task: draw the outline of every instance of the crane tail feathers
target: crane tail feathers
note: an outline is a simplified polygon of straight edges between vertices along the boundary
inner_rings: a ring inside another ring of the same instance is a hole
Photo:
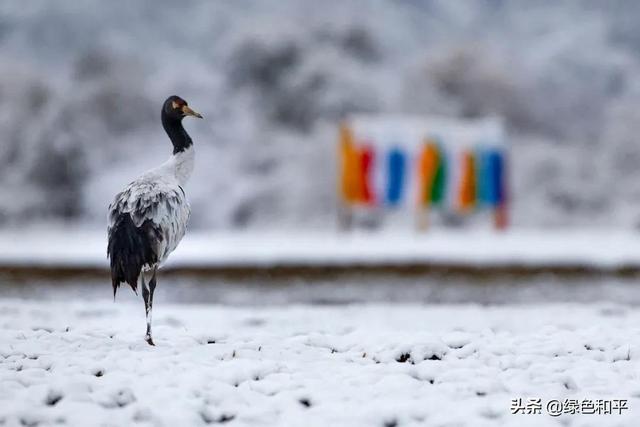
[[[109,231],[107,253],[110,260],[110,266],[114,298],[121,283],[128,283],[136,295],[138,279],[142,270],[146,266],[153,266],[159,261],[156,251],[159,232],[153,222],[146,220],[140,227],[136,227],[129,213],[121,213],[115,219]]]

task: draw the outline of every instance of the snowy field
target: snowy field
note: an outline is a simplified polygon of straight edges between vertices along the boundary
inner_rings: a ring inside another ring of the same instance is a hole
[[[640,416],[640,312],[627,306],[607,304],[593,305],[552,304],[503,306],[375,304],[332,306],[231,307],[216,305],[157,305],[154,310],[156,347],[150,347],[142,340],[144,325],[142,302],[134,304],[129,301],[55,302],[8,299],[0,300],[0,426],[91,425],[125,426],[131,424],[157,426],[210,425],[249,426],[269,425],[288,426],[480,426],[489,425],[526,426],[633,426]],[[552,399],[600,400],[627,399],[627,409],[614,410],[611,415],[548,415],[545,403]],[[512,399],[542,398],[542,414],[512,414]]]
[[[568,266],[587,267],[606,270],[627,267],[640,268],[640,239],[635,232],[621,229],[578,229],[548,231],[517,229],[501,232],[489,230],[431,231],[427,233],[393,232],[368,233],[364,232],[343,233],[336,231],[292,233],[288,232],[252,232],[234,233],[189,231],[179,246],[167,261],[167,268],[273,266],[411,265],[417,263],[489,267],[493,266],[564,267]],[[4,230],[0,232],[0,266],[43,266],[97,268],[106,268],[106,229],[79,230],[69,229],[55,231],[34,228],[29,230]]]

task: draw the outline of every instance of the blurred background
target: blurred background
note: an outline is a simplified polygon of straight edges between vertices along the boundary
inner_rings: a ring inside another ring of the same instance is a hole
[[[178,93],[205,114],[207,121],[186,123],[198,150],[197,168],[189,187],[193,207],[192,228],[203,229],[334,227],[336,122],[346,114],[356,112],[436,114],[458,117],[502,115],[508,127],[513,165],[512,224],[538,227],[591,225],[635,227],[640,224],[640,144],[636,143],[640,127],[640,30],[636,24],[640,6],[634,1],[470,1],[304,1],[258,2],[142,1],[33,1],[27,2],[4,1],[0,5],[0,177],[0,225],[21,226],[43,221],[104,225],[105,210],[114,192],[140,172],[165,160],[171,148],[159,123],[159,107],[168,94]]]
[[[196,232],[335,232],[338,201],[336,148],[339,121],[354,113],[428,115],[467,119],[502,116],[508,136],[510,167],[510,229],[552,234],[559,230],[621,229],[629,233],[640,225],[640,51],[639,2],[490,0],[484,1],[407,0],[401,1],[340,0],[263,2],[242,0],[227,2],[157,0],[153,1],[39,0],[24,2],[5,0],[0,5],[0,227],[9,233],[29,229],[84,229],[104,233],[106,208],[116,192],[143,171],[165,161],[171,148],[158,120],[161,103],[170,93],[182,96],[207,119],[185,123],[197,149],[196,170],[187,188],[192,205],[190,230]],[[413,234],[391,222],[378,225],[387,232]],[[11,233],[0,248],[7,252],[17,238]],[[587,245],[597,246],[597,240],[586,238]]]

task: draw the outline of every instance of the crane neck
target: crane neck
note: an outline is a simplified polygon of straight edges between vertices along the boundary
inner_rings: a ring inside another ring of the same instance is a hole
[[[172,167],[172,171],[179,185],[184,186],[191,176],[194,169],[195,157],[195,151],[192,145],[182,151],[173,154],[169,160]]]
[[[163,112],[161,118],[163,127],[172,143],[174,148],[173,153],[174,155],[189,149],[193,144],[192,140],[182,125],[182,118],[177,119],[168,116]]]
[[[171,118],[163,112],[161,117],[163,126],[173,145],[173,151],[172,155],[165,165],[169,167],[171,174],[175,176],[176,181],[182,186],[187,182],[193,172],[195,155],[192,140],[182,125],[182,119]]]

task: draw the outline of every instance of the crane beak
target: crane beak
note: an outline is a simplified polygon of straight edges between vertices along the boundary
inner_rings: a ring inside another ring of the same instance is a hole
[[[200,118],[202,119],[203,117],[201,114],[193,110],[186,105],[185,104],[182,108],[182,111],[185,116],[191,116],[195,117]]]

